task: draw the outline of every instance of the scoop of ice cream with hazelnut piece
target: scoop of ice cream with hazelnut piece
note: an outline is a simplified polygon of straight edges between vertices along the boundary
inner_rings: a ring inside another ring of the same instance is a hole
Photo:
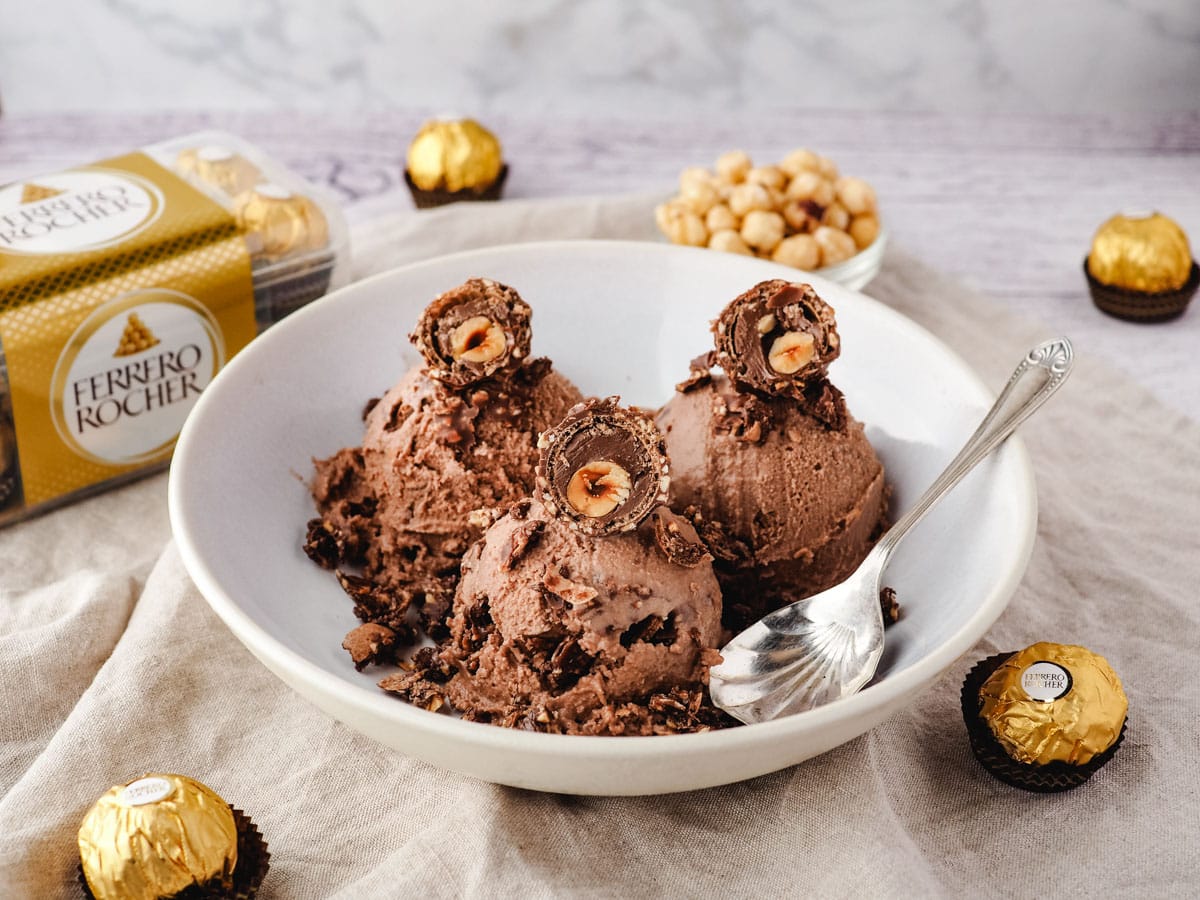
[[[310,523],[306,550],[320,564],[336,570],[362,622],[393,630],[397,641],[372,629],[369,637],[346,638],[356,662],[388,662],[390,653],[415,639],[413,605],[426,632],[443,630],[464,552],[499,511],[533,491],[538,454],[537,435],[553,426],[581,396],[577,388],[545,359],[530,358],[532,310],[512,288],[490,279],[474,278],[436,298],[425,311],[410,338],[424,359],[366,411],[363,443],[316,462],[312,489],[320,516]],[[377,647],[366,655],[363,646]]]
[[[415,670],[384,679],[380,686],[435,709],[444,702],[467,718],[534,730],[589,734],[643,734],[703,730],[724,720],[706,701],[707,668],[719,660],[721,596],[710,557],[691,524],[665,507],[671,477],[661,434],[650,417],[609,399],[581,402],[542,437],[534,495],[513,505],[465,555],[447,642],[418,656]]]
[[[730,302],[714,325],[715,349],[694,361],[692,374],[657,415],[673,465],[671,499],[674,509],[687,510],[716,557],[716,571],[724,591],[725,625],[736,632],[769,611],[840,582],[859,565],[886,523],[888,492],[884,471],[859,422],[849,414],[843,395],[828,379],[828,366],[839,356],[841,345],[833,309],[809,285],[776,279],[760,283]],[[711,373],[719,365],[725,375]]]

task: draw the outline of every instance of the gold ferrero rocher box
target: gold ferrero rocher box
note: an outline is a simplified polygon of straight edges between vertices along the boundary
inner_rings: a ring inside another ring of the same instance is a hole
[[[203,132],[128,154],[0,187],[0,525],[129,480],[168,462],[185,417],[221,367],[259,332],[343,280],[348,259],[347,230],[335,204],[319,190],[244,141],[228,134]]]

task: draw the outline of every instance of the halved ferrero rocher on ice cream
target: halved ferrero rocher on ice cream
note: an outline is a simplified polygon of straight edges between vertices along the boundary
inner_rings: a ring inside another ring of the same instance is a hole
[[[732,301],[714,324],[716,352],[715,360],[737,388],[770,397],[803,397],[812,381],[824,378],[828,366],[840,354],[840,342],[833,309],[819,296],[811,285],[776,279],[759,283]]]
[[[512,288],[490,279],[472,278],[460,286],[439,296],[425,311],[410,338],[427,363],[429,376],[451,387],[459,388],[516,371],[528,358],[531,344],[531,309]]]
[[[539,438],[541,456],[537,471],[537,495],[549,511],[563,517],[571,526],[586,534],[601,535],[634,530],[655,509],[667,503],[670,480],[664,437],[648,414],[620,407],[616,397],[586,401],[572,408],[562,422]]]

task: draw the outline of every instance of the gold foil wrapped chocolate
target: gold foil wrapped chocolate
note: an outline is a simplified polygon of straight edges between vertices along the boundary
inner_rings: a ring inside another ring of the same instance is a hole
[[[197,884],[228,893],[232,890],[238,838],[234,815],[228,804],[208,787],[185,776],[174,774],[150,774],[128,784],[115,786],[101,797],[84,818],[77,836],[82,867],[89,888],[97,900],[161,900]]]
[[[323,248],[329,243],[328,224],[320,208],[310,199],[273,184],[262,184],[237,196],[234,201],[234,212],[239,224],[245,232],[254,258],[271,262]]]
[[[180,152],[176,160],[176,168],[182,174],[192,176],[204,183],[220,190],[230,196],[235,196],[250,188],[262,178],[260,170],[250,161],[228,149],[217,144],[187,149]]]
[[[425,123],[411,143],[407,157],[407,172],[415,187],[428,191],[443,189],[452,192],[467,190],[481,192],[492,186],[500,176],[503,165],[500,143],[493,134],[473,119],[458,120],[436,120]]]
[[[1120,680],[1104,658],[1080,646],[1039,642],[1017,653],[1000,665],[982,685],[980,715],[1007,754],[1021,763],[1044,765],[1057,761],[1083,765],[1112,746],[1122,731],[1128,704]]]
[[[1176,222],[1156,212],[1147,214],[1115,215],[1103,224],[1096,233],[1087,262],[1088,270],[1095,279],[1103,284],[1128,290],[1155,293],[1178,290],[1187,282],[1193,262],[1187,237]]]

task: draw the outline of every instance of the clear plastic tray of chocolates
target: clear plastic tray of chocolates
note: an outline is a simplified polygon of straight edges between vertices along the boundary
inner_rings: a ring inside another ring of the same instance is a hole
[[[344,283],[348,279],[349,245],[347,226],[333,197],[265,153],[255,145],[232,134],[210,131],[194,133],[144,148],[144,152],[232,212],[243,231],[251,257],[257,319],[260,331],[302,306]]]
[[[348,280],[349,242],[347,225],[331,192],[313,184],[249,141],[225,132],[205,130],[137,149],[233,214],[244,237],[250,258],[256,327],[259,332]],[[127,471],[33,508],[26,507],[22,489],[12,400],[4,347],[0,340],[0,526],[119,485],[165,467],[167,460],[157,461],[135,471]]]

